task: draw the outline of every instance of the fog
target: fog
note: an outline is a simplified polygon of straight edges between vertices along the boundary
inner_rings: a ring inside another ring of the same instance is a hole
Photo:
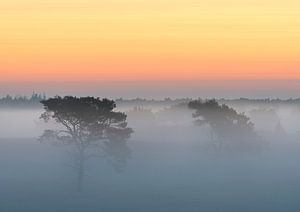
[[[59,140],[53,141],[40,139],[49,131],[65,129],[53,120],[46,122],[41,117],[44,112],[43,107],[32,109],[0,109],[0,211],[50,211],[130,211],[173,211],[256,211],[298,211],[300,207],[299,199],[300,187],[300,170],[298,166],[300,159],[300,145],[299,141],[300,129],[300,106],[293,104],[261,104],[253,103],[245,105],[232,102],[224,102],[238,112],[227,111],[233,118],[232,126],[219,120],[222,113],[208,115],[211,111],[196,104],[194,108],[185,102],[172,105],[118,104],[114,111],[122,111],[127,115],[126,123],[133,131],[125,142],[119,143],[101,142],[101,153],[93,146],[89,146],[84,153],[84,164],[80,164],[80,159],[75,145],[70,145]],[[244,122],[248,117],[250,122]]]

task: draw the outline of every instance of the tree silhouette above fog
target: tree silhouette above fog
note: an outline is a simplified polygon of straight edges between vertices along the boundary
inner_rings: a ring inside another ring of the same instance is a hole
[[[247,116],[246,117],[243,113],[239,113],[233,109],[224,104],[220,105],[215,99],[205,101],[197,100],[189,102],[188,106],[192,109],[196,110],[193,115],[193,118],[195,118],[195,124],[200,126],[207,125],[210,127],[211,131],[211,143],[215,149],[239,149],[243,148],[250,149],[258,147],[262,143],[254,130],[254,125]]]
[[[111,100],[91,97],[83,97],[79,98],[70,96],[62,97],[56,97],[41,101],[44,106],[45,111],[40,117],[46,122],[53,120],[60,125],[60,129],[56,130],[45,130],[43,135],[39,138],[42,140],[49,140],[64,144],[71,144],[75,145],[78,151],[78,156],[76,162],[76,166],[78,169],[78,185],[80,190],[81,188],[82,181],[84,174],[84,167],[85,159],[95,156],[100,157],[106,157],[110,158],[111,163],[117,171],[121,171],[126,164],[126,161],[129,156],[130,151],[126,144],[126,141],[130,136],[133,131],[131,128],[127,127],[126,114],[113,111],[116,106],[115,102]]]

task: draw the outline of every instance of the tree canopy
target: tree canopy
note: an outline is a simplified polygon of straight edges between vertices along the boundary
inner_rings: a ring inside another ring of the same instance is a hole
[[[65,130],[53,131],[51,136],[55,136],[58,139],[70,142],[74,142],[78,145],[82,147],[88,146],[91,141],[121,137],[123,139],[129,138],[130,134],[133,132],[132,129],[127,127],[126,116],[125,113],[112,111],[116,106],[115,102],[111,100],[91,97],[74,97],[70,96],[62,97],[57,96],[40,102],[44,105],[45,112],[40,117],[46,121],[52,119],[65,127]]]
[[[198,125],[209,125],[211,129],[212,134],[211,135],[212,140],[216,139],[219,145],[223,147],[226,146],[231,148],[240,147],[246,147],[248,148],[254,146],[251,144],[257,144],[259,138],[254,130],[254,125],[246,115],[242,113],[240,113],[224,104],[220,105],[215,99],[205,101],[197,100],[189,102],[188,106],[192,109],[196,110],[192,116],[196,119],[195,123]]]

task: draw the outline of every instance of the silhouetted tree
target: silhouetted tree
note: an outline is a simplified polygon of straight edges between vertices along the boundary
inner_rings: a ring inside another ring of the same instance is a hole
[[[74,144],[77,148],[79,154],[77,159],[78,177],[78,188],[81,190],[84,173],[84,167],[85,159],[94,156],[104,156],[105,153],[111,155],[112,150],[109,153],[108,147],[114,148],[116,146],[126,147],[126,141],[130,136],[133,131],[132,129],[127,127],[126,114],[113,111],[116,106],[115,102],[111,100],[91,97],[83,97],[79,98],[70,96],[62,97],[57,96],[57,97],[41,101],[44,106],[45,112],[40,116],[46,122],[52,119],[63,127],[63,129],[57,130],[46,130],[41,137],[41,140],[50,139],[66,144]],[[93,150],[96,147],[100,147],[100,152],[95,151],[87,155],[85,154],[88,147],[92,147]],[[128,148],[125,148],[126,154],[122,156],[125,163],[129,153]],[[111,157],[117,157],[117,153]]]
[[[197,120],[194,122],[198,125],[208,125],[211,129],[211,142],[215,149],[219,150],[230,149],[230,150],[237,149],[252,149],[258,147],[261,143],[260,139],[254,131],[254,124],[250,122],[248,117],[241,113],[237,113],[234,109],[229,107],[225,104],[219,105],[216,100],[209,100],[205,101],[198,100],[189,102],[189,108],[196,110],[193,116]]]

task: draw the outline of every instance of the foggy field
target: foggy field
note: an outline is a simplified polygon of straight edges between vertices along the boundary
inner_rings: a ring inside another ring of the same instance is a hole
[[[300,212],[300,0],[76,0],[0,0],[0,212]]]
[[[197,117],[192,117],[196,110],[188,107],[188,100],[174,102],[152,102],[134,101],[128,102],[119,100],[114,111],[122,111],[127,115],[126,120],[127,124],[133,131],[128,139],[122,143],[100,143],[103,151],[99,156],[95,146],[90,146],[84,153],[84,167],[78,166],[78,151],[74,145],[64,144],[58,140],[54,142],[41,139],[45,130],[61,130],[63,126],[53,120],[46,123],[40,118],[44,111],[42,105],[32,108],[0,108],[0,212],[22,211],[35,212],[72,211],[77,212],[102,211],[106,212],[119,211],[143,211],[147,212],[168,211],[173,212],[192,211],[230,211],[244,212],[261,211],[299,211],[300,180],[300,140],[300,105],[293,103],[258,103],[254,101],[243,104],[239,102],[219,100],[219,102],[233,107],[238,121],[248,117],[254,125],[246,134],[240,134],[243,129],[248,129],[248,123],[242,128],[228,128],[228,124],[219,127],[207,118],[205,124],[197,125]],[[256,141],[246,140],[245,135],[250,136]],[[201,117],[206,116],[207,111]]]

